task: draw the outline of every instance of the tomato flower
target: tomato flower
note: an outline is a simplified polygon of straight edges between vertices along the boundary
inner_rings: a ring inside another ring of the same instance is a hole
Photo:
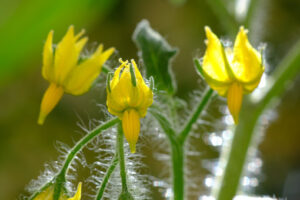
[[[79,57],[80,53],[89,38],[85,37],[81,38],[84,33],[84,30],[74,36],[74,27],[71,25],[66,34],[55,49],[55,53],[52,45],[53,31],[49,33],[44,46],[43,55],[43,61],[42,74],[44,78],[50,82],[50,84],[44,95],[41,103],[40,112],[38,120],[38,124],[43,124],[46,117],[53,109],[59,101],[65,92],[74,95],[80,95],[88,91],[94,81],[101,72],[102,66],[114,51],[114,47],[103,52],[103,45],[101,44],[91,56],[79,63]]]
[[[261,77],[264,71],[264,67],[262,63],[262,57],[260,53],[252,47],[248,40],[247,31],[241,26],[238,34],[237,34],[233,49],[224,47],[216,35],[211,30],[209,27],[205,27],[207,39],[206,43],[207,47],[203,60],[201,71],[205,79],[211,88],[218,92],[219,95],[226,97],[229,110],[236,124],[238,123],[238,118],[243,98],[243,94],[251,93],[256,88],[260,82]]]
[[[140,118],[145,117],[148,107],[152,104],[153,100],[153,94],[152,90],[146,85],[140,73],[134,60],[131,60],[131,64],[126,61],[124,62],[120,59],[121,64],[114,73],[112,80],[109,80],[107,87],[107,101],[108,111],[112,114],[118,116],[122,121],[122,126],[124,134],[130,146],[131,152],[134,153],[140,130]]]

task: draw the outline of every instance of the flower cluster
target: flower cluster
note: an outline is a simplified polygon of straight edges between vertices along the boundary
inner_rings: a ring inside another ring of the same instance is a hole
[[[203,60],[202,66],[198,69],[204,77],[209,86],[221,96],[227,97],[228,108],[236,124],[237,124],[242,103],[243,95],[252,92],[258,85],[264,70],[264,66],[262,62],[262,55],[255,50],[248,41],[247,30],[241,27],[235,41],[234,48],[224,47],[216,35],[211,31],[209,27],[205,27],[207,48]],[[46,117],[53,109],[62,97],[65,92],[74,95],[80,95],[88,91],[92,84],[101,72],[102,66],[114,51],[114,47],[103,52],[103,46],[100,44],[96,51],[88,58],[79,62],[80,53],[87,41],[86,37],[81,38],[84,32],[84,30],[74,36],[74,28],[72,25],[56,48],[55,53],[52,45],[53,31],[50,32],[44,46],[42,76],[51,83],[42,99],[38,123],[43,124]],[[145,117],[148,109],[153,104],[153,79],[150,77],[150,88],[145,82],[134,60],[130,62],[119,59],[121,65],[112,73],[108,73],[107,80],[107,100],[106,102],[108,110],[111,114],[117,116],[122,122],[122,127],[119,132],[121,135],[123,130],[124,135],[129,144],[131,152],[135,153],[140,130],[140,119]],[[53,200],[54,196],[60,200],[80,200],[81,196],[81,183],[79,183],[77,191],[73,198],[69,198],[62,190],[62,194],[54,194],[55,188],[53,184],[48,186],[35,197],[34,200]],[[130,193],[127,191],[122,191],[123,197],[129,199]],[[78,150],[83,147],[83,143],[79,143]],[[119,119],[114,119],[115,123],[119,122]],[[212,94],[212,90],[208,90],[210,95]],[[126,182],[126,175],[124,180],[121,181]]]

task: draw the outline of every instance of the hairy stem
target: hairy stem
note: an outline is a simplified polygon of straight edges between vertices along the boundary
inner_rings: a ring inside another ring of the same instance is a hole
[[[56,177],[55,182],[56,182],[55,186],[53,200],[58,200],[61,193],[61,190],[64,185],[66,181],[66,174],[70,165],[70,164],[78,152],[85,146],[93,139],[104,130],[105,130],[111,127],[116,124],[119,120],[118,118],[114,118],[110,120],[97,127],[90,132],[81,139],[72,149],[69,153],[60,172]]]
[[[171,144],[171,148],[172,154],[171,153],[172,158],[172,162],[173,178],[173,186],[174,200],[183,200],[184,198],[184,190],[185,186],[184,181],[184,149],[183,145],[177,142]]]
[[[96,200],[100,200],[103,196],[104,192],[106,188],[106,186],[111,175],[115,169],[117,165],[119,160],[118,158],[118,154],[116,151],[116,154],[115,154],[113,159],[108,169],[107,170],[103,180],[100,187],[99,191],[97,195]]]
[[[124,141],[123,136],[122,126],[120,125],[119,124],[118,129],[117,145],[119,157],[120,170],[120,174],[122,183],[122,190],[123,192],[128,191],[127,182],[127,178],[125,164],[124,150],[123,141]]]
[[[262,114],[269,106],[273,99],[279,96],[285,89],[288,82],[294,78],[299,74],[300,70],[300,42],[298,42],[293,49],[280,64],[276,69],[276,70],[273,74],[269,79],[272,83],[270,84],[271,86],[260,101],[252,103],[250,101],[245,107],[249,109],[242,109],[240,118],[240,122],[235,131],[230,150],[228,155],[222,153],[223,158],[220,160],[227,160],[227,162],[223,177],[221,177],[220,182],[214,185],[216,186],[213,191],[213,195],[217,197],[218,200],[224,200],[233,199],[239,186],[240,178],[244,168],[245,162],[247,160],[247,156],[248,150],[251,144],[252,139],[255,133],[255,129],[258,123],[258,119]]]
[[[118,154],[119,159],[120,173],[122,185],[122,191],[119,197],[120,200],[128,200],[133,199],[132,196],[128,190],[127,182],[127,178],[125,162],[124,151],[124,142],[123,131],[121,123],[119,123],[118,127],[117,144]]]
[[[153,108],[148,111],[155,117],[156,121],[157,120],[164,132],[167,136],[169,140],[171,146],[171,150],[172,154],[171,153],[172,162],[173,186],[174,200],[184,200],[184,190],[185,186],[184,177],[184,143],[190,132],[193,124],[195,123],[202,112],[208,103],[211,98],[213,93],[213,89],[207,89],[204,93],[202,98],[194,111],[191,116],[186,123],[182,131],[177,135],[175,131],[168,119],[164,116],[158,111]]]
[[[203,96],[201,100],[199,102],[196,108],[192,114],[189,119],[186,123],[183,129],[178,136],[178,138],[179,142],[183,144],[185,141],[187,137],[191,130],[192,126],[197,120],[200,115],[206,106],[209,102],[209,101],[212,96],[213,92],[214,91],[210,88],[205,91]]]

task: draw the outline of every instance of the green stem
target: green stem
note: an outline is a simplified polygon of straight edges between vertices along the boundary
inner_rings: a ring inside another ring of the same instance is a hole
[[[191,115],[189,119],[185,125],[183,129],[178,136],[178,138],[179,142],[183,144],[185,141],[187,137],[191,130],[192,126],[197,120],[200,115],[208,103],[213,93],[213,90],[210,88],[205,91],[203,96],[201,100],[198,104],[192,115]]]
[[[257,0],[250,0],[250,1],[246,17],[245,17],[244,21],[243,25],[244,24],[246,28],[251,28],[251,24],[253,19],[253,17],[255,13],[255,9],[257,8],[257,4],[260,3],[262,3]]]
[[[226,31],[226,32],[230,34],[230,36],[234,36],[238,30],[238,25],[234,17],[231,13],[229,13],[223,1],[221,0],[206,0],[207,4],[211,7],[212,10],[219,19],[219,20],[223,26]]]
[[[72,161],[78,152],[86,145],[95,137],[103,131],[111,127],[116,124],[119,120],[118,118],[114,118],[97,127],[89,133],[82,138],[72,149],[69,153],[60,172],[56,177],[55,182],[56,182],[54,190],[54,194],[53,198],[54,200],[58,200],[61,193],[61,190],[64,185],[66,181],[66,174],[69,166]]]
[[[163,115],[159,111],[154,108],[150,108],[149,111],[156,120],[157,120],[164,132],[167,136],[170,142],[172,143],[176,142],[176,133],[174,129],[173,130],[172,125],[167,118]]]
[[[173,180],[173,186],[174,200],[184,200],[184,190],[185,186],[184,181],[184,143],[187,137],[191,130],[192,126],[197,120],[200,115],[208,103],[213,93],[213,89],[207,89],[204,94],[201,100],[197,106],[195,110],[189,119],[181,132],[177,135],[175,131],[172,127],[172,125],[167,118],[160,113],[160,112],[153,108],[149,109],[149,111],[155,118],[159,123],[161,127],[167,136],[169,140],[171,147],[171,152]]]
[[[218,200],[224,200],[233,199],[238,189],[239,184],[241,175],[243,171],[245,162],[247,158],[247,154],[253,138],[255,133],[254,132],[259,120],[259,118],[272,101],[272,100],[280,95],[285,89],[288,82],[294,78],[300,71],[300,42],[298,42],[293,49],[280,64],[276,69],[272,76],[268,79],[273,81],[270,88],[259,102],[255,103],[250,103],[244,106],[248,109],[242,109],[240,117],[240,123],[236,128],[230,149],[229,154],[222,153],[220,160],[227,160],[226,167],[223,176],[215,186],[216,186],[213,191],[213,195],[217,197]]]
[[[119,158],[120,173],[122,185],[122,191],[119,197],[119,200],[126,200],[133,199],[131,194],[129,193],[127,183],[127,177],[125,164],[124,149],[124,142],[123,131],[121,123],[119,123],[118,128],[117,142],[117,146]]]
[[[182,143],[174,142],[176,143],[171,143],[171,150],[173,174],[173,186],[174,200],[183,200],[184,198],[184,186],[185,188],[184,179],[184,145],[180,144]]]
[[[115,169],[117,165],[119,160],[118,159],[118,154],[117,151],[108,169],[107,170],[103,180],[100,187],[98,194],[96,198],[96,200],[100,200],[102,197],[104,193],[106,186],[111,175]]]
[[[119,123],[118,129],[117,144],[117,145],[119,157],[120,170],[120,174],[122,183],[122,192],[126,192],[128,191],[127,182],[127,178],[125,165],[124,148],[123,143],[124,141],[123,136],[123,132],[122,127]]]

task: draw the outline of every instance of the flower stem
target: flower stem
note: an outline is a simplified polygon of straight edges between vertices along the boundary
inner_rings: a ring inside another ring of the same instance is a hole
[[[225,1],[219,0],[206,0],[206,2],[211,8],[214,13],[219,19],[225,30],[232,36],[235,34],[238,29],[238,24],[235,19],[233,15],[228,11],[224,2]]]
[[[117,165],[119,160],[118,159],[118,154],[116,151],[116,154],[115,154],[113,159],[108,169],[107,170],[103,180],[100,187],[98,194],[96,198],[96,200],[100,200],[102,197],[104,193],[106,186],[111,175],[115,169]]]
[[[179,134],[176,134],[175,129],[166,117],[161,114],[161,113],[154,109],[150,109],[149,111],[155,118],[159,123],[164,132],[167,136],[169,140],[171,146],[171,150],[172,154],[171,153],[173,176],[173,186],[174,200],[184,200],[184,190],[185,186],[184,177],[184,144],[187,137],[191,130],[192,126],[197,120],[200,115],[209,102],[213,94],[213,89],[207,89],[199,103],[189,119],[183,129]]]
[[[56,184],[55,185],[53,200],[58,200],[61,193],[61,190],[64,185],[66,181],[66,174],[68,170],[68,168],[70,164],[78,152],[93,139],[104,130],[105,130],[111,127],[116,124],[119,120],[118,118],[114,118],[97,127],[90,132],[81,139],[72,149],[67,156],[67,157],[61,170],[55,179]]]
[[[210,88],[205,91],[203,96],[193,113],[190,117],[186,124],[185,125],[183,129],[178,136],[178,138],[179,142],[183,144],[185,141],[188,135],[191,130],[192,126],[197,120],[200,115],[208,103],[213,93],[213,90]]]
[[[262,99],[258,102],[249,102],[244,106],[247,108],[242,110],[240,118],[241,119],[239,124],[236,128],[230,149],[229,154],[228,155],[222,152],[221,160],[227,160],[226,167],[223,176],[215,185],[215,187],[213,190],[213,195],[219,200],[224,200],[233,199],[239,186],[240,178],[244,168],[245,162],[247,159],[247,154],[253,138],[255,134],[255,129],[258,123],[259,118],[266,108],[268,108],[273,99],[277,97],[285,90],[287,81],[288,82],[299,74],[300,70],[300,40],[292,50],[280,64],[276,69],[271,77],[268,79],[274,82],[270,84],[271,86],[266,92]]]
[[[173,186],[174,200],[183,200],[184,198],[184,148],[182,144],[177,142],[173,143],[171,143],[171,147],[172,155],[171,153],[172,158],[173,178]]]
[[[119,163],[120,169],[120,173],[122,185],[122,192],[119,197],[119,199],[125,200],[129,199],[133,199],[131,195],[128,190],[127,181],[127,177],[125,164],[124,149],[124,142],[123,131],[121,123],[119,123],[118,128],[117,142],[118,156]]]

